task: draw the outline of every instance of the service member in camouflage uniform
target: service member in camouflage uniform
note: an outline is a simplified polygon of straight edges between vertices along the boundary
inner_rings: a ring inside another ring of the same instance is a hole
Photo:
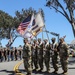
[[[25,70],[27,71],[27,75],[31,75],[32,71],[31,64],[31,45],[28,43],[28,39],[26,37],[24,40],[23,53],[23,59]]]
[[[56,73],[57,75],[58,67],[58,60],[57,62],[58,58],[57,60],[58,56],[57,45],[56,40],[57,39],[53,38],[50,40],[52,41],[51,48],[52,52],[53,52],[51,56],[52,58],[52,64],[54,69],[53,73]]]
[[[43,69],[43,44],[40,38],[38,38],[38,49],[37,47],[38,51],[37,50],[38,54],[38,63],[39,67],[38,70],[40,68],[39,72],[40,71],[44,70]]]
[[[68,52],[68,45],[64,42],[64,38],[60,38],[60,42],[58,46],[58,48],[60,59],[61,64],[63,71],[62,75],[63,73],[64,75],[67,74],[68,66],[68,55],[69,57]]]
[[[47,72],[50,73],[50,46],[47,39],[44,40],[43,48],[43,52],[44,60]]]
[[[32,68],[34,64],[35,69],[33,69],[37,71],[38,67],[38,63],[37,50],[37,40],[35,39],[33,40],[32,49]]]

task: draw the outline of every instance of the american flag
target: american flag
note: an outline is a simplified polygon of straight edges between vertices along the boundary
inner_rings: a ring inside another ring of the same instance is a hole
[[[17,30],[21,35],[23,35],[26,29],[30,23],[32,15],[30,14],[27,18],[22,21],[24,22],[21,22]]]

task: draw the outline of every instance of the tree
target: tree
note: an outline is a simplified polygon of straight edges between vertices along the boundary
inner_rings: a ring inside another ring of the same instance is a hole
[[[17,28],[19,24],[26,18],[28,18],[26,17],[30,14],[34,14],[32,13],[36,14],[38,12],[31,7],[28,9],[23,9],[20,11],[16,11],[15,14],[16,16],[15,17],[17,20],[15,24],[16,24],[16,26]],[[42,14],[44,20],[44,13],[42,9],[40,9],[40,10]]]
[[[0,39],[6,38],[9,39],[10,38],[9,35],[13,26],[13,17],[9,15],[1,10],[0,11]]]
[[[16,36],[13,32],[14,32],[14,26],[15,28],[14,24],[15,26],[14,22],[14,18],[7,13],[3,12],[5,11],[0,10],[0,41],[5,38],[7,39],[11,39],[11,33],[13,36],[12,35],[13,41],[15,41],[13,40],[17,37]]]
[[[53,8],[56,12],[58,12],[63,15],[69,22],[71,24],[73,32],[75,38],[75,0],[46,0],[46,7],[49,7],[50,9]],[[65,5],[62,4],[62,1],[65,3]],[[67,5],[65,6],[65,5]]]
[[[19,25],[28,15],[33,13],[36,14],[36,10],[35,10],[31,8],[27,9],[23,9],[20,11],[16,11],[15,13],[15,17],[10,16],[9,14],[4,12],[5,11],[0,10],[0,40],[4,39],[5,38],[10,40],[11,39],[12,36],[12,41],[11,43],[9,40],[8,45],[7,43],[8,46],[9,42],[10,42],[10,46],[12,45],[16,38],[20,36],[17,32],[18,31],[16,31]],[[44,17],[44,13],[42,9],[40,9],[42,13],[43,18]]]

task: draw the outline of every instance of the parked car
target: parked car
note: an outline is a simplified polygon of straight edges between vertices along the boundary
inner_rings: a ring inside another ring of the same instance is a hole
[[[69,55],[73,57],[75,57],[75,50],[73,49],[69,49]]]
[[[72,51],[72,57],[75,57],[75,51]]]

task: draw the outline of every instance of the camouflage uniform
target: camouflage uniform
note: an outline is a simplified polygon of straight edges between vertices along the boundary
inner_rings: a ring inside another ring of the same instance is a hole
[[[43,44],[43,52],[44,60],[47,71],[48,72],[50,72],[50,47],[47,39],[45,40],[44,41],[45,44]]]
[[[66,74],[68,69],[68,55],[69,57],[68,52],[68,45],[65,43],[63,37],[62,39],[61,37],[60,42],[58,46],[59,53],[61,65],[64,72],[62,73],[65,74]]]
[[[39,40],[38,38],[38,47],[37,48],[38,52],[37,50],[38,54],[37,53],[38,60],[38,64],[41,72],[43,69],[43,45],[40,38]]]
[[[34,63],[35,70],[39,69],[38,68],[38,64],[37,51],[37,40],[34,40],[32,46],[32,68]]]
[[[54,69],[54,73],[57,73],[58,69],[58,63],[57,59],[58,61],[57,57],[58,58],[57,45],[55,42],[55,38],[50,39],[52,40],[51,49],[53,52],[51,58],[52,56],[52,64]]]
[[[23,50],[23,58],[25,70],[27,71],[27,75],[31,75],[32,70],[31,65],[31,45],[27,42],[25,43],[25,41],[28,41],[27,39],[24,39],[24,41],[25,45],[24,43]]]

